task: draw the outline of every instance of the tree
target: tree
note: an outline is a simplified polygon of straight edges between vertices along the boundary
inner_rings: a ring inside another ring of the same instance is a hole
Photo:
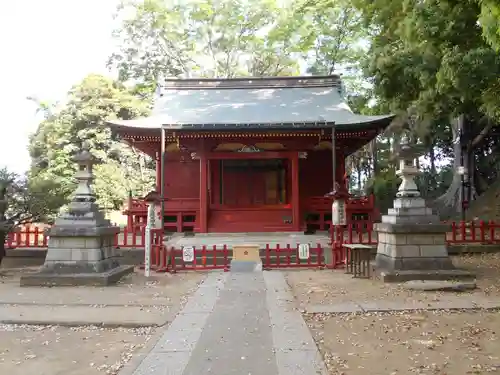
[[[0,265],[3,258],[6,254],[5,243],[7,235],[13,231],[17,227],[24,224],[48,220],[53,217],[58,208],[64,203],[60,194],[49,194],[48,191],[56,191],[57,187],[52,186],[51,182],[46,182],[42,184],[30,184],[26,178],[10,172],[5,168],[0,169]]]
[[[477,0],[481,7],[481,11],[479,21],[483,31],[483,35],[485,38],[491,45],[494,48],[498,51],[500,50],[500,3],[496,0]]]
[[[237,0],[229,2],[218,0],[181,2],[181,5],[172,4],[159,0],[146,0],[139,2],[123,2],[117,11],[122,25],[114,32],[119,44],[119,49],[110,57],[109,64],[118,69],[122,81],[135,81],[152,91],[161,78],[182,76],[215,77],[291,75],[298,72],[298,64],[292,56],[292,43],[276,34],[271,38],[266,36],[273,33],[275,26],[275,20],[279,15],[280,9],[274,0],[258,0],[250,2]]]
[[[152,189],[154,178],[154,166],[150,158],[117,140],[104,123],[107,119],[115,118],[128,119],[147,114],[149,103],[132,94],[125,86],[110,79],[97,75],[90,75],[69,91],[67,102],[60,110],[49,115],[40,125],[30,140],[30,153],[32,160],[30,175],[30,182],[37,185],[52,182],[57,191],[53,192],[66,200],[75,188],[74,175],[76,166],[72,158],[85,140],[89,145],[91,152],[101,164],[95,167],[97,203],[103,208],[109,210],[119,210],[131,190],[142,195]]]
[[[376,95],[396,113],[405,113],[414,107],[419,122],[433,124],[428,133],[434,133],[436,123],[446,124],[440,137],[456,140],[461,126],[469,138],[468,147],[464,149],[458,143],[454,148],[455,165],[459,164],[462,156],[469,167],[471,176],[484,175],[484,171],[477,170],[478,164],[476,159],[486,155],[491,156],[493,149],[485,144],[487,136],[500,120],[498,111],[500,100],[493,92],[498,92],[500,72],[500,55],[487,44],[482,35],[483,31],[477,22],[482,11],[476,2],[459,2],[448,0],[411,0],[403,2],[356,0],[356,4],[373,30],[373,36],[367,73],[373,81]],[[459,208],[461,185],[460,177],[456,175],[447,193],[438,200],[439,204],[455,211]],[[471,179],[472,186],[476,187],[476,179]],[[442,210],[443,215],[449,214],[448,210]],[[449,121],[458,117],[461,121]]]

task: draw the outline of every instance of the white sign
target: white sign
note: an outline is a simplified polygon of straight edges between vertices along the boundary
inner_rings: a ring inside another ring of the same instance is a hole
[[[194,248],[191,246],[184,246],[182,250],[183,261],[186,262],[193,262],[194,260]]]
[[[345,201],[336,199],[333,203],[332,206],[332,224],[335,225],[346,225],[346,224]]]
[[[154,204],[149,204],[148,209],[148,213],[146,225],[145,230],[145,243],[144,266],[145,276],[149,278],[151,271],[151,255],[152,243],[151,228],[153,227],[155,218],[154,217],[154,213],[155,209]]]
[[[309,244],[299,244],[298,247],[298,256],[300,260],[305,260],[309,259],[310,255],[310,248]]]

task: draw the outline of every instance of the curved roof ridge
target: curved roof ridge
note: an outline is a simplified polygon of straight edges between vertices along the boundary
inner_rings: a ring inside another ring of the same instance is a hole
[[[188,89],[192,90],[227,89],[236,89],[240,88],[244,89],[253,88],[288,88],[311,87],[340,87],[342,85],[340,75],[329,75],[327,76],[296,76],[274,77],[248,77],[226,78],[211,78],[167,79],[163,80],[163,84],[159,84],[162,89],[172,90],[173,89],[177,90]]]

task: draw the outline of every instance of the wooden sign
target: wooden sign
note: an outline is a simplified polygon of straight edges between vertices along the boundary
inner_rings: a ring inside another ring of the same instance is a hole
[[[194,247],[190,246],[184,246],[182,250],[182,253],[183,261],[189,263],[193,262],[194,260],[195,255],[194,251]]]
[[[309,259],[310,255],[310,248],[309,244],[299,244],[298,247],[298,256],[300,260],[305,260]]]
[[[256,262],[260,261],[260,245],[255,245],[247,244],[249,245],[242,244],[240,245],[234,245],[232,251],[233,249],[233,254],[232,259],[239,261],[247,261]]]

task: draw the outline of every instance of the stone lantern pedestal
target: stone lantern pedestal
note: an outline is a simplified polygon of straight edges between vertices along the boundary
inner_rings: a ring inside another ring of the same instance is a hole
[[[432,280],[471,279],[475,276],[467,271],[456,269],[448,255],[446,243],[446,233],[451,229],[450,225],[440,223],[438,216],[434,215],[421,196],[413,178],[420,173],[414,161],[422,152],[420,145],[411,145],[407,137],[402,140],[401,148],[397,154],[400,160],[397,174],[401,177],[402,181],[394,202],[394,208],[389,210],[388,214],[382,217],[382,222],[374,225],[378,235],[378,244],[375,265],[375,270],[385,282],[400,282],[414,280]]]
[[[88,150],[85,146],[82,151],[74,158],[80,167],[75,176],[78,181],[78,186],[69,205],[68,211],[60,215],[48,233],[50,237],[45,263],[37,273],[22,276],[20,282],[22,286],[73,286],[88,285],[103,286],[116,283],[121,277],[133,271],[133,266],[121,266],[115,253],[114,244],[114,238],[120,232],[120,228],[112,226],[99,209],[95,201],[95,196],[91,188],[91,183],[93,179],[92,168],[94,161]]]

